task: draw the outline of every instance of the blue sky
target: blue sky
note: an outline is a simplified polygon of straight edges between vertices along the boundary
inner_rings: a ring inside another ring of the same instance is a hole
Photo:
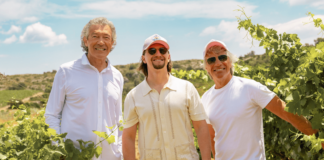
[[[62,64],[80,58],[83,52],[80,46],[80,34],[84,26],[90,19],[101,16],[105,17],[114,23],[117,33],[117,45],[108,57],[113,65],[125,64],[139,62],[143,44],[146,38],[156,33],[167,39],[170,46],[171,60],[202,59],[203,48],[210,39],[222,40],[228,47],[231,52],[238,56],[243,55],[253,50],[258,54],[264,54],[264,49],[259,47],[257,42],[253,48],[250,42],[243,38],[247,32],[238,30],[236,17],[241,13],[232,10],[239,9],[238,5],[244,7],[247,14],[252,17],[252,22],[261,24],[274,29],[280,32],[297,33],[301,39],[302,43],[314,43],[313,40],[317,38],[320,31],[311,24],[303,25],[311,20],[305,14],[310,11],[324,20],[324,0],[249,0],[245,1],[237,0],[226,1],[222,0],[202,0],[198,1],[188,0],[159,0],[155,1],[135,0],[72,0],[68,1],[34,0],[0,0],[0,72],[7,75],[20,74],[41,73],[57,69]]]

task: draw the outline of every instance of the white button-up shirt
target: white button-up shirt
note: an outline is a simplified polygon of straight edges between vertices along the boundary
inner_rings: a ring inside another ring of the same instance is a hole
[[[93,130],[100,131],[105,131],[109,135],[112,131],[111,129],[107,128],[119,124],[119,122],[122,118],[122,102],[123,76],[108,60],[108,66],[99,73],[97,69],[89,63],[87,56],[84,54],[81,59],[63,64],[56,73],[52,88],[48,101],[45,114],[47,124],[49,124],[49,127],[55,129],[58,134],[68,132],[66,138],[73,140],[75,146],[79,148],[79,143],[75,140],[80,139],[87,141],[92,141],[96,144],[102,139],[92,132]],[[115,137],[115,143],[109,145],[106,140],[101,143],[102,153],[98,159],[120,160],[122,157],[121,137],[122,133],[118,128],[113,134]]]
[[[129,92],[126,97],[124,105],[124,127],[127,128],[131,127],[138,123],[139,123],[138,132],[138,146],[141,160],[198,160],[199,156],[195,147],[193,134],[191,125],[191,121],[198,121],[207,119],[205,112],[198,93],[193,84],[189,82],[170,75],[169,79],[159,94],[156,90],[151,88],[145,80]]]

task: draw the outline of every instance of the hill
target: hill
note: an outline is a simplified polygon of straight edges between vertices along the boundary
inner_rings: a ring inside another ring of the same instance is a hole
[[[41,96],[34,98],[35,101],[39,101],[38,104],[42,104],[46,101],[51,90],[55,75],[57,71],[53,70],[54,71],[45,72],[42,74],[32,74],[10,75],[0,75],[0,91],[5,90],[21,90],[21,92],[26,92],[26,90],[34,90],[39,92],[43,92],[45,93]],[[122,74],[124,78],[123,101],[127,93],[138,84],[144,80],[144,76],[141,72],[137,70],[139,63],[132,63],[125,65],[117,65],[115,66]],[[204,70],[203,60],[196,59],[192,59],[188,60],[172,61],[173,69],[178,70],[187,70],[185,71],[194,70]],[[262,64],[267,64],[270,60],[264,55],[255,55],[253,51],[245,55],[240,58],[239,64],[244,64],[252,66]],[[189,80],[194,84],[198,91],[201,96],[204,92],[205,88],[210,88],[213,84],[211,80],[207,82],[200,80]],[[8,101],[11,99],[7,97],[0,97],[1,101]],[[0,108],[4,106],[3,103]],[[25,98],[24,96],[20,98]]]

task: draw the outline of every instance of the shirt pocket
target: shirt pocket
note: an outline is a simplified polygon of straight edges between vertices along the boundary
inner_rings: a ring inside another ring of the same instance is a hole
[[[199,156],[194,145],[192,144],[194,143],[186,143],[188,144],[183,144],[175,147],[176,156],[177,160],[199,160]]]
[[[162,157],[161,153],[161,149],[145,149],[145,159],[148,160],[160,160],[162,159],[161,155]]]

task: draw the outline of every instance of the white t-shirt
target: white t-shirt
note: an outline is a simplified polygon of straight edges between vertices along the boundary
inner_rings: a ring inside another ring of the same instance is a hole
[[[273,98],[275,94],[267,88],[267,87],[256,81],[239,77],[233,76],[227,85],[219,89],[215,89],[215,85],[210,88],[202,97],[202,101],[208,118],[207,123],[211,124],[215,131],[215,160],[265,160],[265,153],[263,133],[262,110]]]

